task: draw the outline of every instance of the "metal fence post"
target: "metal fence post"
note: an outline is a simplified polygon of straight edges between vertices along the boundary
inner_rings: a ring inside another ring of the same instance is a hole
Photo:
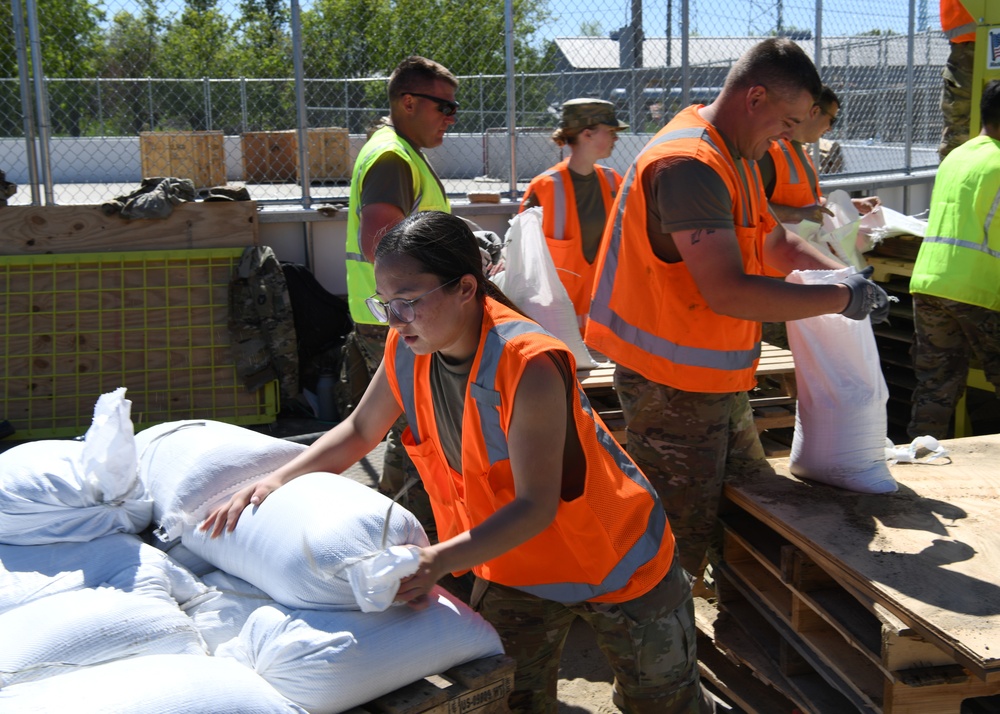
[[[36,91],[35,96],[37,109],[38,143],[39,158],[41,177],[44,188],[45,199],[47,204],[54,204],[54,193],[50,153],[51,123],[47,99],[47,89],[42,64],[42,58],[37,13],[36,0],[26,0],[28,33],[31,47],[32,67]]]
[[[298,174],[301,192],[302,204],[304,208],[309,208],[311,204],[309,167],[308,158],[308,127],[304,89],[304,77],[301,24],[300,6],[298,0],[291,0],[291,22],[297,120],[298,142]]]
[[[241,76],[240,81],[241,116],[241,125],[243,133],[249,131],[247,99],[247,86],[245,77]]]
[[[511,200],[517,200],[516,118],[516,109],[513,40],[513,0],[505,0],[505,50],[506,72],[506,86],[508,110],[508,129],[510,153],[510,180],[509,187]]]
[[[822,0],[816,0],[815,5],[815,25],[814,48],[814,63],[819,74],[822,78],[823,73],[822,42],[823,37],[822,28],[823,4]],[[820,141],[814,143],[812,148],[813,160],[817,167],[821,165],[821,156]]]
[[[25,146],[32,200],[33,205],[40,205],[39,174],[36,149],[36,138],[32,107],[30,86],[31,82],[28,72],[27,49],[24,18],[21,0],[11,0],[20,85],[22,106],[22,114],[25,137]]]
[[[212,113],[211,90],[211,84],[209,78],[206,76],[203,77],[203,97],[205,116],[205,130],[212,130],[213,124]]]

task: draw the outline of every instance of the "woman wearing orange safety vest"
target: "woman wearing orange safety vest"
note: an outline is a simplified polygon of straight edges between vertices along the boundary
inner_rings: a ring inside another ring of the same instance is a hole
[[[242,510],[300,474],[318,471],[342,472],[376,446],[404,410],[410,425],[402,438],[431,499],[440,541],[421,550],[419,570],[401,583],[396,599],[419,608],[444,574],[474,571],[473,605],[494,625],[517,666],[510,706],[514,711],[555,712],[559,657],[571,623],[580,616],[592,626],[615,674],[615,698],[627,712],[696,712],[702,697],[697,667],[690,580],[675,558],[675,542],[655,490],[596,416],[575,377],[575,362],[567,347],[518,311],[484,275],[477,241],[465,222],[444,212],[418,212],[395,226],[382,238],[375,255],[376,294],[367,301],[373,314],[391,326],[383,362],[356,410],[288,464],[234,495],[230,502],[212,512],[201,527],[216,536],[234,528]]]
[[[610,208],[622,177],[611,168],[597,164],[598,160],[611,157],[619,130],[629,127],[616,118],[613,103],[603,100],[586,98],[569,100],[563,104],[560,126],[551,137],[560,146],[569,146],[570,156],[533,179],[522,200],[520,211],[541,205],[543,213],[543,230],[550,253],[562,283],[573,303],[582,333],[587,318],[595,273],[594,264]]]

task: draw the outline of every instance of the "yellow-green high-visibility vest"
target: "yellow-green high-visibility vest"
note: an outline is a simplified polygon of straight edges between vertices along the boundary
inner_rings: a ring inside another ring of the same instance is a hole
[[[394,152],[409,165],[413,182],[414,204],[406,213],[411,214],[417,211],[432,210],[450,212],[450,203],[436,175],[422,155],[390,127],[385,127],[375,132],[362,148],[355,163],[351,183],[346,248],[346,272],[350,312],[353,322],[365,324],[379,324],[365,304],[365,300],[375,292],[374,266],[366,260],[360,248],[360,210],[361,187],[367,172],[377,159],[387,152]]]
[[[977,136],[953,150],[940,164],[932,193],[929,221],[914,267],[909,292],[926,294],[1000,311],[1000,218],[997,214],[1000,207],[1000,142],[987,136]]]

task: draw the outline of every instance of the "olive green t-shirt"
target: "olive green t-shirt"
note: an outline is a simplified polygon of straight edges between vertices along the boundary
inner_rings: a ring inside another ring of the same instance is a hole
[[[366,173],[361,187],[360,208],[377,203],[384,203],[396,206],[407,216],[413,211],[417,200],[413,188],[414,181],[409,164],[401,157],[393,151],[387,151],[378,157]],[[426,156],[410,141],[397,131],[398,136],[426,161]],[[440,180],[431,167],[443,195],[447,194]]]

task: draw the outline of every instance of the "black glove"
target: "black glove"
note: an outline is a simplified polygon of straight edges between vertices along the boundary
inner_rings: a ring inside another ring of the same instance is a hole
[[[847,306],[840,314],[855,320],[862,320],[870,316],[873,324],[885,321],[888,317],[890,303],[899,299],[890,296],[878,285],[869,279],[875,270],[871,265],[860,272],[851,275],[839,282],[847,287],[850,292],[850,299]]]

